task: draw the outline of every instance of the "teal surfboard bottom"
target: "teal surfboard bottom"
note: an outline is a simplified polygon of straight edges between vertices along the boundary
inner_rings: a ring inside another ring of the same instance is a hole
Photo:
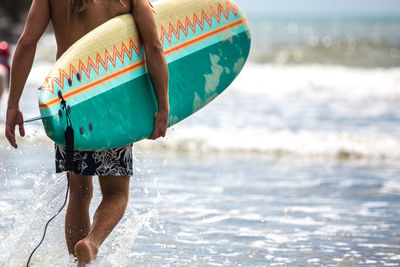
[[[83,102],[72,106],[70,116],[75,134],[75,149],[95,151],[118,147],[139,141],[150,136],[153,130],[154,116],[157,109],[157,103],[148,74],[145,74]],[[225,90],[237,76],[242,68],[248,56],[250,47],[249,32],[242,32],[225,41],[209,46],[187,56],[168,64],[170,78],[169,89],[170,112],[169,127],[183,120],[203,107]],[[66,128],[65,112],[64,110],[61,119],[58,115],[42,118],[48,136],[57,143],[64,145],[65,141],[64,133]]]
[[[74,141],[75,149],[82,150],[102,150],[125,145],[143,139],[151,134],[153,127],[153,117],[156,111],[156,106],[155,99],[152,93],[149,89],[149,81],[146,74],[94,97],[89,101],[85,101],[71,107],[70,117],[74,131]],[[43,119],[47,134],[54,142],[64,145],[65,141],[64,133],[67,126],[64,110],[62,118],[47,117]]]

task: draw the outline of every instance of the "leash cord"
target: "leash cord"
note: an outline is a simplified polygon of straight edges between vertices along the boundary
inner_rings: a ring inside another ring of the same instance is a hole
[[[69,189],[70,185],[70,174],[68,171],[67,176],[67,190],[65,200],[63,205],[57,213],[56,215],[55,215],[46,223],[43,235],[41,240],[37,246],[35,248],[30,255],[28,260],[27,263],[26,267],[29,267],[29,264],[32,257],[34,253],[39,247],[42,243],[44,239],[46,234],[47,228],[50,222],[57,216],[58,216],[65,206],[68,198]]]
[[[25,120],[24,119],[24,123],[27,123],[39,120],[41,119],[41,116],[37,116],[39,117],[35,117]]]

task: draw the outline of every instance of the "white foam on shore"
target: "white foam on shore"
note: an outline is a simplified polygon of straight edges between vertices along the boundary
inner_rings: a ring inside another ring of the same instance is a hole
[[[183,127],[177,126],[169,130],[166,138],[155,141],[143,140],[135,144],[135,149],[139,151],[159,151],[197,155],[225,153],[231,153],[243,155],[254,155],[275,158],[319,159],[328,161],[337,160],[364,160],[382,162],[395,162],[400,161],[400,137],[388,135],[362,135],[354,133],[344,132],[333,133],[329,132],[321,132],[301,131],[295,132],[287,130],[275,131],[269,131],[261,129],[232,129],[212,128],[205,126]],[[27,125],[25,138],[17,137],[17,142],[22,146],[28,146],[40,144],[51,147],[53,142],[45,135],[43,128],[39,125]],[[5,148],[10,147],[4,136],[0,136],[0,147]]]
[[[214,129],[206,127],[178,128],[174,131],[168,132],[167,138],[156,142],[147,141],[142,141],[137,144],[136,148],[144,150],[157,150],[177,152],[193,154],[197,155],[211,153],[227,153],[256,154],[275,158],[292,157],[302,159],[308,158],[313,159],[336,160],[354,160],[361,159],[381,161],[400,161],[400,137],[381,135],[361,135],[343,132],[339,133],[322,133],[305,131],[293,132],[288,130],[276,131],[269,131],[254,129]]]
[[[246,95],[263,96],[269,99],[275,99],[280,100],[291,97],[297,97],[311,99],[322,99],[352,101],[357,100],[368,100],[366,99],[396,101],[400,100],[400,68],[376,68],[366,69],[342,66],[311,64],[307,65],[290,65],[268,64],[259,64],[248,62],[232,86],[236,93]]]

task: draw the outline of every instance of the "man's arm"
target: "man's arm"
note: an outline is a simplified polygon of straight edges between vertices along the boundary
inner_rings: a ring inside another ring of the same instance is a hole
[[[18,107],[19,101],[23,91],[25,84],[33,63],[37,43],[49,23],[50,18],[50,14],[48,0],[33,0],[28,16],[24,31],[17,44],[11,68],[10,87],[6,120],[6,136],[11,145],[16,149],[18,146],[15,137],[15,129],[16,125],[19,125],[19,131],[21,136],[24,136],[23,117],[21,112]]]
[[[155,139],[165,136],[168,125],[169,110],[168,89],[169,78],[168,69],[162,45],[158,35],[158,32],[152,9],[148,1],[149,0],[132,0],[133,15],[137,26],[141,35],[146,55],[146,62],[148,71],[157,97],[158,107],[158,111],[155,117],[154,130],[152,135],[149,139]]]

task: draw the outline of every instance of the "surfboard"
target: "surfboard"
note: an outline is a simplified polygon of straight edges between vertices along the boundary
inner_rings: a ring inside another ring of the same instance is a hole
[[[42,121],[47,135],[58,144],[65,145],[66,116],[68,115],[75,133],[75,149],[95,151],[118,147],[141,140],[150,136],[154,127],[154,116],[157,110],[157,101],[145,65],[145,53],[132,15],[124,14],[108,21],[87,34],[70,47],[57,61],[50,71],[42,86],[39,99],[39,105]],[[243,67],[249,54],[251,40],[247,17],[237,4],[230,0],[163,0],[153,3],[156,21],[167,62],[170,76],[169,89],[170,112],[169,126],[176,124],[202,108],[223,92],[237,76]],[[64,110],[59,94],[65,99],[66,103]]]

